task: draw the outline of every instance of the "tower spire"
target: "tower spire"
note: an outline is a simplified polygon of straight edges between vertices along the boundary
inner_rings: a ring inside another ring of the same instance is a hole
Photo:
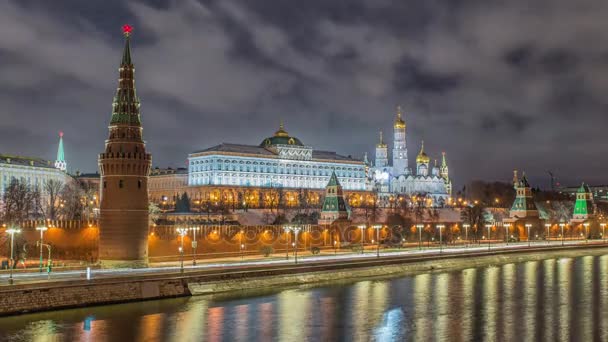
[[[66,171],[67,169],[67,164],[65,160],[64,150],[63,143],[63,132],[59,131],[59,141],[57,153],[57,157],[55,162],[55,166],[56,168],[61,170],[62,171]]]
[[[122,28],[125,39],[125,45],[122,59],[119,71],[119,82],[116,94],[113,101],[113,108],[110,125],[121,124],[139,126],[141,125],[139,109],[140,105],[139,99],[136,94],[134,74],[135,70],[132,62],[130,50],[130,37],[132,33],[132,27],[129,25],[124,25]]]

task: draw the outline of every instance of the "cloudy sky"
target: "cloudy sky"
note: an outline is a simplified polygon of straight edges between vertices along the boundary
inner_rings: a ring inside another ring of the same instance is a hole
[[[155,166],[184,166],[189,152],[224,142],[257,144],[273,133],[282,118],[288,131],[310,146],[358,157],[373,150],[380,129],[391,132],[396,104],[404,107],[410,161],[414,160],[423,138],[427,152],[434,158],[446,151],[451,174],[458,188],[472,179],[509,180],[513,169],[526,170],[535,184],[548,186],[547,170],[552,170],[563,184],[608,183],[608,160],[605,156],[608,121],[608,0],[427,0],[423,1],[353,0],[346,1],[228,0],[204,1],[190,0],[158,1],[4,0],[0,2],[0,152],[54,159],[58,131],[64,131],[66,155],[71,170],[96,171],[96,155],[103,149],[123,44],[120,26],[126,22],[134,26],[132,47],[145,136]]]

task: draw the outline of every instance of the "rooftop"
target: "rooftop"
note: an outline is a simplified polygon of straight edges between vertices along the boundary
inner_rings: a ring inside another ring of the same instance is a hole
[[[26,157],[20,156],[0,154],[0,164],[5,164],[16,165],[37,167],[48,168],[54,169],[55,167],[53,162],[39,158]]]
[[[222,144],[216,145],[206,149],[194,152],[191,154],[207,153],[218,152],[235,153],[248,154],[263,157],[273,157],[278,155],[270,150],[260,146],[239,144],[223,143]],[[344,156],[332,151],[320,151],[312,150],[312,159],[331,160],[357,162],[361,162],[361,161],[350,156]]]

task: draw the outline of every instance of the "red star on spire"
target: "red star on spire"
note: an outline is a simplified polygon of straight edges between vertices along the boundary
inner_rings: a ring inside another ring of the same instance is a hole
[[[133,27],[127,24],[126,24],[122,26],[123,34],[128,37],[131,34]]]
[[[61,130],[59,133],[60,138],[61,137],[63,137],[63,133],[64,134]]]

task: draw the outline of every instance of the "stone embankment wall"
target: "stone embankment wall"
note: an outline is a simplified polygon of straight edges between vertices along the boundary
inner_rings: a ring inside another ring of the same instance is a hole
[[[90,281],[85,284],[81,281],[63,282],[57,284],[35,285],[17,285],[5,288],[0,288],[0,315],[4,315],[46,310],[94,305],[101,304],[119,303],[144,300],[175,297],[190,295],[187,285],[180,279],[175,280],[145,281],[128,280],[114,281]]]

